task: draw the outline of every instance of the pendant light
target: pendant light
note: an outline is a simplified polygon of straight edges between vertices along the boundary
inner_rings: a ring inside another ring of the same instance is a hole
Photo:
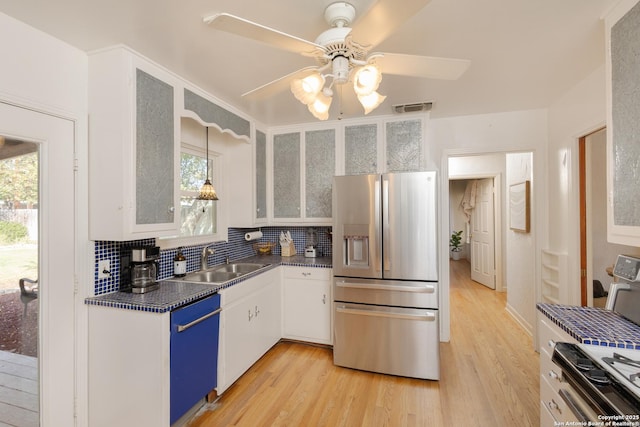
[[[218,197],[214,188],[209,178],[209,171],[208,142],[208,125],[206,128],[206,160],[206,179],[203,185],[200,190],[198,198],[200,200],[218,200]]]

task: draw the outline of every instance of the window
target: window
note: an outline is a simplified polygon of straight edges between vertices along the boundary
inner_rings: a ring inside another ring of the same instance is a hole
[[[205,160],[205,150],[184,142],[181,147],[180,168],[180,235],[156,240],[161,248],[167,248],[213,241],[219,239],[218,232],[219,228],[218,211],[218,201],[206,201],[197,199],[200,189],[206,178],[207,167]],[[219,191],[220,181],[220,155],[209,150],[209,176],[215,188]]]
[[[180,189],[181,195],[180,206],[181,222],[180,237],[187,237],[217,234],[217,201],[206,201],[197,199],[200,188],[206,179],[207,167],[204,156],[184,151],[181,154],[181,165],[180,172],[181,178]],[[215,187],[216,179],[216,163],[217,158],[215,156],[209,159],[209,174]]]

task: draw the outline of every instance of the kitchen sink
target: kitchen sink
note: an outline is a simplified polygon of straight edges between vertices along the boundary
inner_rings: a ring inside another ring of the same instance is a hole
[[[214,268],[214,271],[222,272],[237,273],[241,273],[246,274],[260,269],[268,266],[271,264],[247,263],[229,263],[231,264],[226,264],[220,267]]]
[[[210,283],[222,283],[242,276],[269,266],[272,264],[246,263],[230,263],[207,270],[190,273],[180,280],[187,282]]]
[[[208,270],[206,271],[201,271],[189,274],[185,276],[182,280],[189,282],[200,282],[205,283],[209,282],[216,283],[226,282],[227,281],[238,277],[242,275],[241,273],[228,272],[213,270]]]

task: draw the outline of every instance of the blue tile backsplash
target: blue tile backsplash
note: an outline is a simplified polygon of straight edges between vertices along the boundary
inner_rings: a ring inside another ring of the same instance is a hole
[[[273,253],[280,256],[279,236],[281,231],[289,231],[294,241],[298,254],[302,254],[306,245],[306,232],[311,227],[301,226],[295,227],[260,227],[263,236],[259,241],[245,242],[244,237],[245,233],[257,229],[233,228],[228,229],[228,242],[220,242],[212,243],[216,253],[209,256],[207,263],[211,266],[224,263],[227,256],[233,261],[256,255],[252,245],[257,242],[272,242],[276,243]],[[149,245],[156,245],[155,238],[125,242],[95,241],[94,286],[94,295],[100,295],[118,291],[120,287],[120,249],[134,246]],[[163,280],[173,276],[173,261],[178,248],[161,250],[161,255],[158,266],[158,279]],[[187,272],[192,272],[200,269],[200,258],[202,250],[208,243],[190,246],[185,246],[181,249],[187,260]],[[318,241],[317,248],[318,256],[331,256],[331,244],[330,233],[331,227],[312,227],[317,231]],[[98,280],[98,261],[110,259],[110,277]]]

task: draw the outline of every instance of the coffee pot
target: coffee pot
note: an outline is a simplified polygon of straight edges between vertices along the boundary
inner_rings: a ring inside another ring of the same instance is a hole
[[[160,257],[159,247],[155,246],[139,246],[130,248],[121,253],[121,265],[122,269],[121,280],[121,291],[130,292],[140,294],[149,292],[158,288],[160,284],[157,282],[158,266],[158,261]]]

